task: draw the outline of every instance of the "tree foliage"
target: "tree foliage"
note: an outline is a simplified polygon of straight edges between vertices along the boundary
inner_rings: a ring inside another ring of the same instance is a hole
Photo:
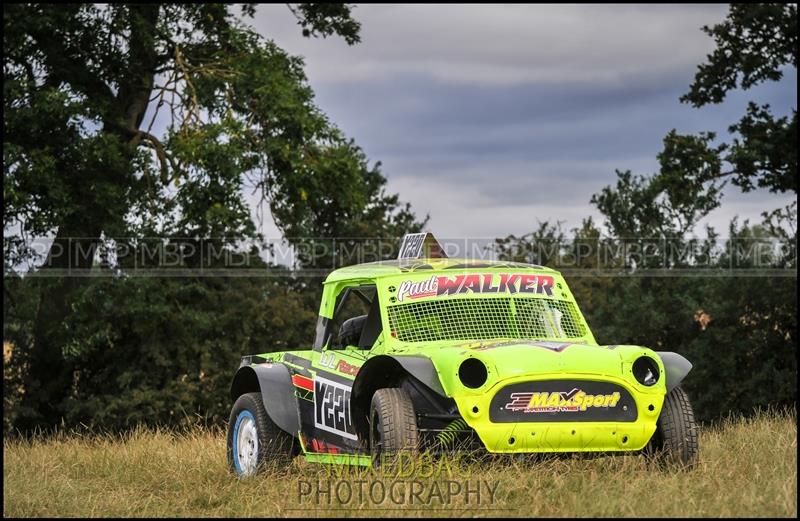
[[[724,21],[712,27],[704,26],[703,31],[713,38],[716,46],[705,63],[700,64],[689,91],[680,100],[696,107],[723,102],[729,92],[738,88],[746,90],[766,81],[777,81],[783,78],[785,69],[789,67],[797,68],[798,48],[797,6],[792,4],[748,4],[731,4],[729,14]],[[723,167],[706,170],[697,180],[708,182],[728,179],[745,193],[757,188],[766,188],[773,192],[797,191],[797,112],[795,107],[788,116],[775,117],[767,104],[762,105],[750,102],[745,115],[737,122],[730,125],[728,130],[733,136],[733,142],[712,146],[708,138],[714,139],[714,134],[708,133],[697,136],[681,136],[685,141],[671,151],[665,147],[664,153],[704,157],[717,156]]]
[[[4,147],[6,210],[4,226],[19,226],[26,235],[43,236],[56,231],[57,238],[78,237],[95,245],[100,235],[125,238],[142,219],[164,220],[164,206],[178,194],[174,212],[188,214],[196,184],[217,185],[216,202],[231,211],[205,232],[222,233],[220,222],[237,234],[254,235],[248,213],[234,200],[245,187],[260,192],[280,230],[291,238],[331,233],[321,221],[334,218],[346,227],[380,227],[397,212],[408,222],[412,218],[394,196],[383,193],[385,182],[377,166],[369,168],[364,152],[337,129],[313,103],[313,93],[306,81],[301,60],[288,54],[245,24],[232,6],[216,4],[158,6],[81,4],[71,6],[11,5],[4,8]],[[350,7],[338,4],[290,6],[308,35],[342,35],[348,43],[358,42],[359,24],[351,18]],[[332,187],[347,195],[347,211],[331,211]],[[19,243],[6,242],[6,259],[25,257]],[[243,17],[253,14],[254,6],[243,6]],[[82,267],[90,267],[91,256],[82,256]]]
[[[185,372],[190,383],[206,370],[205,388],[219,400],[223,377],[241,353],[271,337],[275,347],[298,337],[293,331],[277,332],[289,310],[295,310],[299,328],[307,325],[296,303],[316,294],[318,281],[298,281],[283,275],[253,283],[197,277],[148,281],[136,277],[138,270],[154,267],[140,255],[164,238],[183,252],[179,268],[191,270],[203,267],[202,249],[246,252],[241,243],[262,239],[246,198],[254,193],[286,239],[296,245],[307,237],[394,236],[421,226],[409,206],[385,189],[386,179],[356,143],[346,137],[316,105],[300,59],[290,55],[247,25],[257,7],[220,4],[145,5],[141,4],[9,4],[4,12],[4,269],[18,294],[5,293],[15,319],[3,332],[14,345],[14,363],[24,368],[17,425],[24,428],[87,418],[76,410],[106,410],[104,418],[117,424],[145,418],[164,420],[161,406],[152,406],[153,415],[129,415],[144,394],[172,388],[158,403],[172,402],[187,409],[220,412],[194,395],[205,391],[170,382]],[[340,36],[349,44],[358,43],[360,27],[347,4],[289,4],[305,36]],[[53,236],[53,245],[44,257],[32,248],[33,240]],[[17,269],[27,261],[42,278],[17,279]],[[100,280],[60,276],[66,269],[70,275],[112,274],[117,278]],[[257,309],[275,312],[274,318],[257,320]],[[234,317],[238,314],[250,321],[242,330]],[[109,249],[128,252],[98,259]]]
[[[698,71],[688,93],[681,97],[681,101],[691,103],[695,108],[710,103],[721,103],[728,92],[739,87],[748,89],[766,80],[777,81],[783,77],[782,67],[789,64],[797,68],[798,46],[797,6],[792,4],[732,4],[727,18],[713,27],[705,26],[701,29],[714,39],[716,47],[705,63],[698,66]]]

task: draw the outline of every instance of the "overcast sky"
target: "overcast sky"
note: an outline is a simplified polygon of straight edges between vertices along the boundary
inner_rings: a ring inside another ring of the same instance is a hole
[[[317,104],[349,136],[354,137],[373,161],[381,160],[390,191],[397,192],[421,215],[430,214],[429,230],[443,237],[494,237],[530,232],[539,220],[564,220],[566,228],[577,226],[583,217],[600,215],[589,202],[591,195],[615,181],[614,169],[629,169],[637,173],[653,173],[664,136],[672,127],[683,133],[714,129],[724,136],[726,127],[740,118],[749,99],[770,103],[780,115],[796,105],[797,81],[793,68],[782,81],[732,95],[721,105],[695,109],[678,101],[691,82],[697,66],[713,48],[713,41],[699,29],[705,24],[712,25],[724,19],[728,6],[671,5],[365,5],[354,8],[354,15],[362,24],[361,43],[350,47],[340,38],[304,39],[295,19],[284,5],[259,6],[254,27],[290,53],[304,57],[310,85],[316,92]],[[761,192],[742,194],[734,187],[726,191],[722,205],[708,220],[722,232],[733,215],[758,220],[761,211],[788,204],[794,197]],[[263,228],[268,236],[276,236],[274,225]]]

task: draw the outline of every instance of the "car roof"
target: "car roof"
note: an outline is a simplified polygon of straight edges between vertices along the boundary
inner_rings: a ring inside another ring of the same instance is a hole
[[[518,262],[491,260],[482,260],[459,258],[423,258],[421,259],[410,259],[390,260],[359,264],[340,268],[335,270],[326,278],[325,283],[336,282],[344,280],[360,278],[379,278],[407,273],[413,273],[418,274],[427,271],[434,273],[455,270],[468,270],[483,269],[496,270],[507,269],[557,273],[556,271],[543,266]]]

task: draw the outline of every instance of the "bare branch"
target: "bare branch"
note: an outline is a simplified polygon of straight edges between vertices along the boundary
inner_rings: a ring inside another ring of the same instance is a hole
[[[146,131],[138,131],[130,143],[134,147],[141,145],[151,148],[155,151],[160,164],[161,172],[161,182],[166,185],[169,181],[169,170],[172,169],[174,178],[178,175],[179,171],[178,167],[170,155],[166,151],[163,145],[158,138]]]

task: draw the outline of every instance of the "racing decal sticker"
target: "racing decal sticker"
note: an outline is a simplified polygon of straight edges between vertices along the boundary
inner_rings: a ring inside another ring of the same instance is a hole
[[[335,353],[328,351],[321,353],[319,361],[319,365],[325,367],[332,369],[334,368],[335,360],[336,358]]]
[[[453,277],[445,276],[432,276],[428,279],[420,281],[405,280],[400,285],[397,296],[397,301],[401,302],[405,299],[412,299],[436,296],[442,296],[472,293],[489,294],[493,293],[526,294],[543,294],[552,297],[554,281],[552,276],[545,275],[504,273],[495,274],[486,273],[484,274],[461,274]]]
[[[569,347],[578,344],[576,343],[553,342],[541,341],[532,341],[521,339],[523,340],[504,341],[489,343],[483,342],[473,349],[481,351],[510,346],[517,346],[524,345],[548,349],[554,352],[562,352]]]
[[[504,406],[505,410],[520,411],[527,413],[552,412],[560,411],[567,412],[585,411],[589,407],[616,407],[620,397],[619,391],[608,394],[593,395],[588,394],[577,387],[568,392],[533,392],[511,393],[511,401]]]
[[[351,416],[350,401],[351,388],[336,382],[317,376],[314,381],[314,415],[316,428],[333,433],[348,439],[357,440]]]
[[[446,258],[443,248],[430,232],[406,234],[403,238],[399,249],[398,256],[398,260],[409,259],[416,259],[424,257],[429,258]]]
[[[288,353],[284,353],[282,359],[286,363],[296,366],[302,369],[306,370],[311,368],[311,361],[305,358]]]
[[[337,364],[336,368],[339,372],[353,376],[356,376],[360,369],[360,367],[349,363],[344,360],[339,360],[338,364]]]
[[[313,391],[314,388],[312,379],[302,375],[298,374],[293,374],[291,378],[294,386],[310,391]]]
[[[356,376],[360,368],[360,366],[353,365],[342,359],[337,360],[335,353],[329,351],[323,353],[320,355],[319,364],[324,367],[337,371],[350,376]],[[323,374],[335,377],[333,374],[326,371],[317,371]]]
[[[638,413],[635,401],[631,395],[624,387],[607,381],[571,380],[545,380],[510,384],[496,393],[491,402],[490,421],[497,423],[572,421],[576,422],[605,421],[632,422],[637,419]]]
[[[324,441],[319,440],[312,437],[310,445],[310,451],[314,453],[333,454],[340,454],[342,449]]]
[[[421,256],[425,239],[427,237],[427,233],[415,233],[411,234],[406,234],[403,238],[398,254],[398,259],[418,258]]]
[[[443,277],[432,276],[431,278],[423,281],[415,282],[407,280],[401,283],[397,297],[397,301],[401,302],[407,297],[411,299],[434,296],[436,296],[438,292],[438,279]]]
[[[444,267],[444,269],[451,270],[457,270],[483,268],[506,269],[512,269],[516,268],[529,269],[532,267],[540,269],[543,267],[535,264],[528,264],[509,261],[507,262],[494,261],[488,262],[473,261],[471,262],[459,263]]]

